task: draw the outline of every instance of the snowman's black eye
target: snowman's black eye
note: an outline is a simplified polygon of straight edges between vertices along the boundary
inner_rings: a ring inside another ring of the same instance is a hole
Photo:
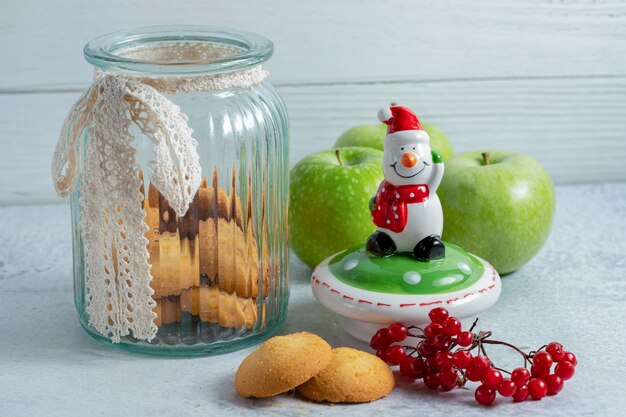
[[[401,150],[404,150],[404,147],[401,147]]]
[[[414,147],[411,149],[415,150],[417,148]]]

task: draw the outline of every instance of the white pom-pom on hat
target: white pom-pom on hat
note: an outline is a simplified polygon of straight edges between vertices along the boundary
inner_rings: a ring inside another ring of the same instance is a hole
[[[399,140],[425,143],[429,143],[429,135],[423,130],[419,119],[411,109],[407,107],[392,105],[393,106],[380,109],[378,113],[378,119],[387,125],[387,133],[385,137],[385,142]]]
[[[378,118],[381,122],[385,123],[386,122],[392,117],[392,113],[390,107],[383,107],[385,108],[381,108],[378,112]]]

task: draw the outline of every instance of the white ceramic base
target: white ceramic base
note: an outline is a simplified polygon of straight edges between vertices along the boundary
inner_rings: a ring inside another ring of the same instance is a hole
[[[369,343],[372,337],[378,330],[382,328],[387,327],[387,324],[376,323],[372,323],[354,319],[343,316],[340,319],[343,329],[351,336],[355,338],[364,342]],[[412,323],[412,325],[421,325],[419,324]]]
[[[373,323],[352,319],[342,316],[340,320],[343,330],[352,337],[358,340],[365,342],[369,344],[373,335],[380,329],[387,327],[387,324]],[[473,318],[469,318],[460,320],[464,329],[469,327],[473,321]],[[419,323],[404,323],[408,326],[417,326],[423,329],[429,322],[421,322]]]
[[[417,295],[391,294],[374,292],[353,287],[337,279],[329,270],[329,261],[335,256],[331,256],[314,269],[311,279],[311,284],[314,295],[325,307],[340,315],[342,324],[347,333],[360,340],[368,342],[377,330],[391,323],[398,321],[408,324],[420,325],[429,322],[428,314],[431,309],[437,307],[444,307],[454,316],[460,319],[474,316],[493,305],[499,297],[501,290],[501,281],[497,272],[488,262],[476,257],[483,265],[485,273],[472,285],[464,289],[441,294]]]

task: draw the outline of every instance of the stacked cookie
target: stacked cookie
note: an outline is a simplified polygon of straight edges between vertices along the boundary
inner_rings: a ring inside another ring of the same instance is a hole
[[[328,343],[314,334],[303,332],[284,336],[273,337],[265,342],[243,360],[237,371],[235,378],[235,387],[238,393],[245,397],[265,398],[283,393],[295,388],[301,396],[315,401],[335,403],[339,402],[356,403],[373,401],[389,394],[395,385],[394,377],[388,366],[378,357],[365,352],[349,348],[340,348],[332,349]]]
[[[249,191],[245,214],[240,199],[235,192],[235,178],[233,173],[231,192],[227,193],[223,188],[217,186],[217,173],[214,172],[211,186],[204,180],[187,212],[184,217],[179,218],[154,185],[149,184],[147,196],[144,200],[145,221],[149,228],[146,234],[151,267],[153,297],[157,303],[155,324],[159,326],[180,321],[182,312],[187,312],[207,322],[216,323],[224,327],[252,327],[259,319],[257,298],[267,296],[270,276],[266,261],[260,269],[258,245],[252,222],[252,205]]]

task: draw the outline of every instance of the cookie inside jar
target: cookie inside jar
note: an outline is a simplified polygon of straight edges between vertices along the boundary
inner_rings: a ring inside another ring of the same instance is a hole
[[[215,169],[211,180],[204,179],[187,212],[183,217],[179,217],[154,185],[147,183],[147,193],[142,189],[144,196],[143,206],[146,213],[145,222],[149,228],[146,234],[152,278],[150,285],[154,292],[153,297],[156,303],[154,324],[160,329],[152,343],[179,343],[210,342],[212,338],[223,338],[226,331],[236,336],[244,334],[255,327],[263,327],[265,320],[265,303],[270,290],[270,268],[267,246],[262,244],[253,223],[252,197],[249,192],[244,202],[236,193],[234,170],[229,191],[218,185],[218,175]],[[266,234],[261,225],[260,234]]]

